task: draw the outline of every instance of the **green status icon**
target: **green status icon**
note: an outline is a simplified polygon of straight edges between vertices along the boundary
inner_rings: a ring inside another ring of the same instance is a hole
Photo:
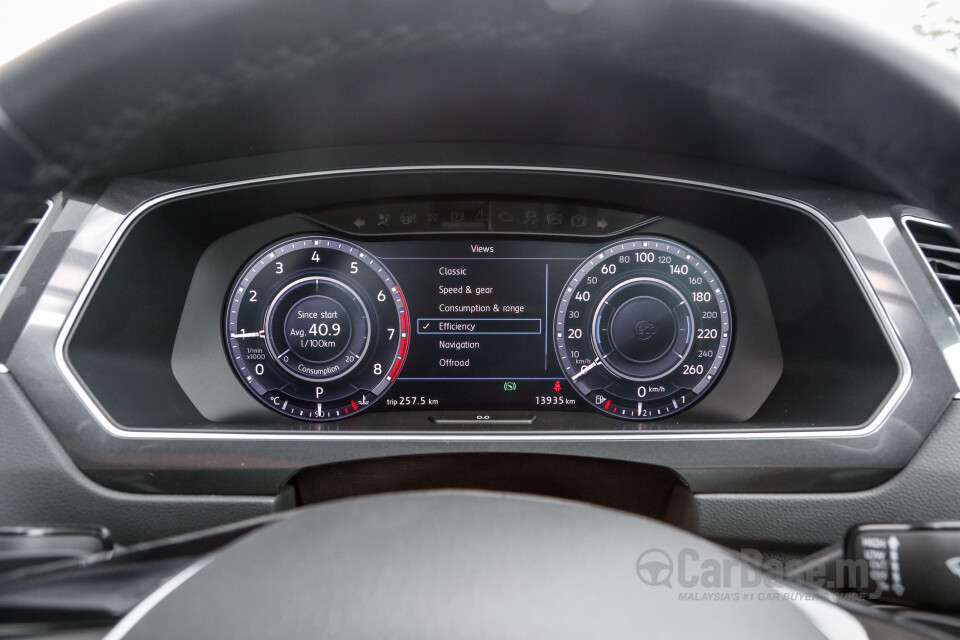
[[[503,389],[506,391],[514,391],[518,388],[516,382],[511,381],[507,381],[503,383]]]

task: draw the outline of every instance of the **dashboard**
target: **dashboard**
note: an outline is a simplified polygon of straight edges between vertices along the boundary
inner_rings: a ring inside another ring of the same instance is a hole
[[[263,166],[227,162],[120,180],[102,194],[55,199],[26,252],[45,249],[20,276],[22,290],[3,318],[24,323],[6,361],[58,443],[83,474],[108,490],[163,495],[216,494],[203,518],[282,500],[320,501],[372,489],[389,477],[389,490],[457,485],[553,492],[661,516],[666,494],[705,504],[727,492],[756,496],[809,492],[812,506],[827,492],[843,492],[848,501],[892,478],[911,458],[952,397],[953,378],[942,354],[951,334],[931,332],[918,306],[905,303],[906,277],[929,288],[930,277],[890,215],[900,202],[881,195],[698,163],[625,156],[590,168],[554,165],[542,149],[513,149],[509,165],[477,150],[433,160],[421,149],[419,163],[379,148],[326,158],[294,153]],[[700,513],[698,527],[724,527],[723,509]],[[901,213],[930,218],[931,213],[907,207]]]

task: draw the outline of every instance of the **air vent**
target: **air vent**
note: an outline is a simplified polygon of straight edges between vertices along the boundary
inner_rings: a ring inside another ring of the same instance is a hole
[[[29,218],[8,238],[6,243],[0,249],[0,282],[2,282],[12,270],[18,258],[36,229],[42,218]]]
[[[942,288],[953,307],[960,313],[960,245],[953,237],[951,233],[951,227],[939,223],[918,219],[905,219],[904,224],[927,262],[933,274],[938,280]]]

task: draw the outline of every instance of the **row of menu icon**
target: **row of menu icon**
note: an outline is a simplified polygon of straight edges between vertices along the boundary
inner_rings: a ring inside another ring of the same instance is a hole
[[[401,213],[396,217],[399,224],[403,226],[415,225],[418,221],[418,213],[406,211]],[[521,222],[525,225],[540,225],[541,212],[528,210],[524,212]],[[561,226],[564,220],[562,213],[550,212],[543,215],[543,221],[550,226]],[[568,218],[572,227],[579,228],[585,227],[588,223],[587,216],[580,214],[576,214]],[[385,227],[391,226],[392,214],[382,212],[377,215],[376,226]],[[449,213],[449,222],[458,223],[465,222],[467,218],[467,213],[463,211],[453,211]],[[508,211],[501,211],[495,216],[500,222],[512,222],[516,220],[513,213]],[[440,223],[440,214],[436,212],[429,212],[425,214],[428,223]],[[354,226],[361,230],[367,226],[367,218],[359,215],[354,221]],[[489,212],[481,211],[475,214],[474,220],[485,223],[489,221]],[[596,227],[604,230],[609,224],[604,217],[600,217],[595,220]]]
[[[391,203],[320,212],[312,214],[318,221],[341,230],[357,234],[388,234],[422,232],[467,232],[552,233],[601,236],[617,233],[638,226],[652,218],[641,214],[569,204],[560,204],[499,201],[495,202],[405,203]]]

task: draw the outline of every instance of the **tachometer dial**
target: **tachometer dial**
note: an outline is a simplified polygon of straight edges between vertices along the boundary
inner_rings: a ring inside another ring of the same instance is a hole
[[[565,285],[555,318],[554,339],[562,370],[579,394],[598,410],[624,419],[642,420],[661,418],[690,407],[714,385],[728,356],[732,338],[732,315],[729,300],[718,275],[702,256],[682,244],[666,238],[650,236],[630,239],[604,248],[579,266]]]
[[[408,315],[402,291],[386,267],[370,253],[346,241],[320,236],[290,238],[268,247],[246,265],[231,289],[225,316],[225,342],[229,359],[242,383],[262,402],[275,411],[297,419],[319,421],[343,418],[371,406],[394,383],[405,359],[408,343]]]

